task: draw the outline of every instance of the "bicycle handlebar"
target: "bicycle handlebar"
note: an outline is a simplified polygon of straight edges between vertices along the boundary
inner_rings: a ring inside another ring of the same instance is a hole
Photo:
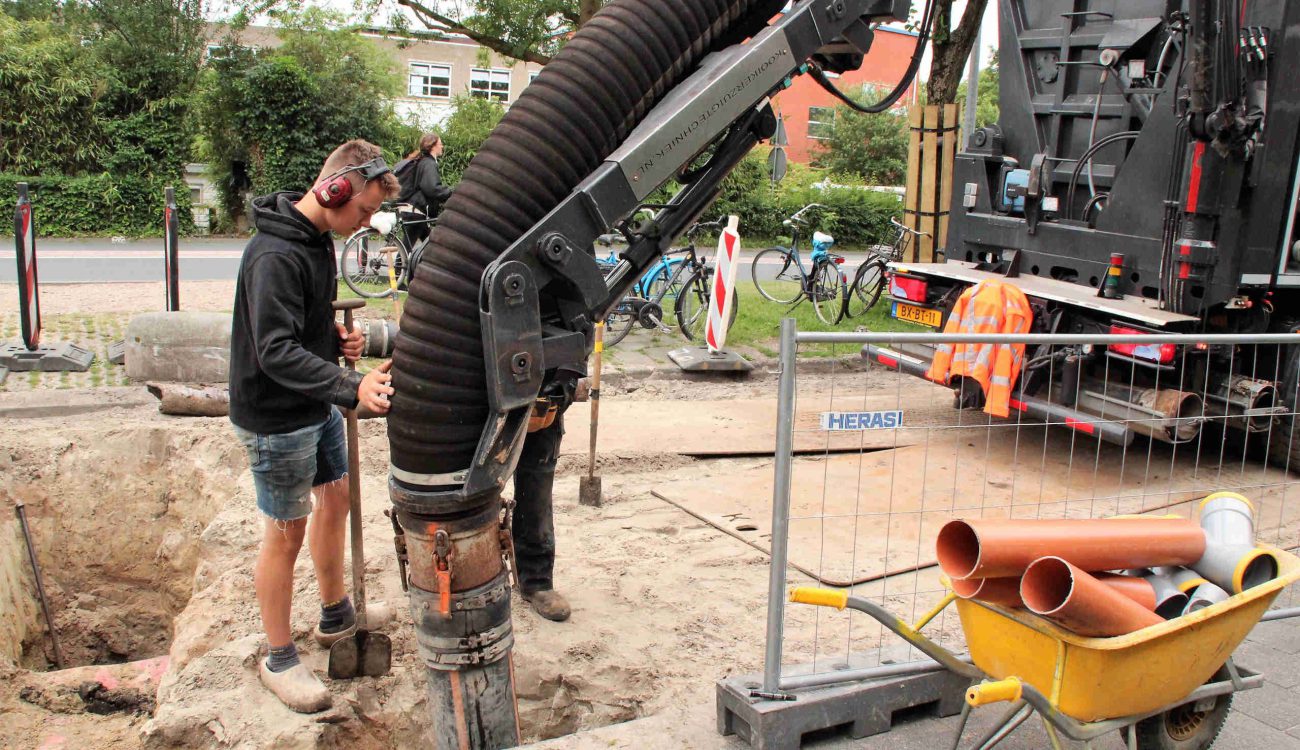
[[[906,231],[915,236],[933,237],[930,233],[917,231],[897,221],[894,217],[889,218],[889,223],[898,229]]]

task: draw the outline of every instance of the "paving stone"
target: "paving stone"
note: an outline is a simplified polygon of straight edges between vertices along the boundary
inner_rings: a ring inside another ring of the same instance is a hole
[[[1262,622],[1257,624],[1250,637],[1251,641],[1267,643],[1272,648],[1292,654],[1300,654],[1300,617],[1269,622]]]
[[[1247,640],[1234,653],[1234,658],[1242,665],[1262,674],[1268,682],[1284,688],[1291,689],[1300,686],[1300,655],[1278,650],[1261,641]]]
[[[1266,683],[1262,688],[1245,691],[1236,695],[1233,704],[1233,711],[1246,714],[1278,730],[1284,732],[1300,724],[1300,694],[1277,685]]]

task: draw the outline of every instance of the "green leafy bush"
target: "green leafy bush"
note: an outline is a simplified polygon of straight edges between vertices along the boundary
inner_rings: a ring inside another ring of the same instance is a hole
[[[888,218],[901,215],[902,205],[898,195],[873,191],[858,185],[836,186],[831,173],[798,164],[790,164],[786,178],[773,187],[767,173],[767,149],[757,149],[747,157],[725,181],[718,201],[706,214],[709,219],[721,214],[733,214],[739,217],[741,236],[769,240],[789,237],[789,230],[782,225],[782,221],[811,202],[824,207],[811,209],[806,215],[811,219],[810,227],[831,234],[839,244],[866,245],[886,243],[893,240]]]
[[[170,182],[160,178],[101,174],[81,177],[47,176],[40,177],[0,174],[0,194],[6,204],[12,206],[18,182],[27,182],[34,209],[38,236],[118,235],[135,236],[159,236],[163,234],[164,189]],[[175,182],[180,231],[185,234],[193,231],[189,190],[184,183]],[[5,232],[12,236],[13,222],[3,223]]]
[[[498,101],[458,95],[452,99],[451,112],[441,134],[445,145],[445,151],[440,160],[440,176],[444,183],[453,186],[458,183],[464,171],[482,144],[504,115],[504,107]]]

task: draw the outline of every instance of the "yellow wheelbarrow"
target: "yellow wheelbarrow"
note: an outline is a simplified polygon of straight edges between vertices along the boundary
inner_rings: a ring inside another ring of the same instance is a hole
[[[1036,711],[1054,748],[1061,749],[1061,735],[1090,745],[1094,739],[1118,730],[1130,750],[1203,750],[1212,744],[1226,718],[1234,692],[1261,686],[1264,678],[1234,664],[1230,656],[1285,587],[1300,578],[1300,558],[1270,546],[1279,566],[1278,577],[1204,609],[1122,636],[1107,638],[1080,637],[1030,613],[957,597],[951,593],[912,626],[879,605],[846,592],[800,587],[791,593],[791,601],[858,610],[868,614],[948,670],[972,679],[952,748],[959,748],[971,708],[1004,701],[1011,704],[1006,714],[974,747],[984,750],[994,747]],[[920,630],[955,600],[969,652],[969,661],[926,638]]]

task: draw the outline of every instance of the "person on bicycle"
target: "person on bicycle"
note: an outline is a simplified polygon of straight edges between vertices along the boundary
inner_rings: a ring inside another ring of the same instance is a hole
[[[230,421],[248,454],[258,508],[264,517],[262,537],[254,572],[254,588],[270,653],[259,665],[260,681],[290,709],[308,714],[330,706],[331,693],[299,659],[290,629],[295,562],[307,537],[322,605],[315,638],[324,647],[355,632],[357,618],[344,586],[344,551],[349,512],[348,461],[344,423],[338,408],[363,408],[380,415],[389,409],[391,360],[364,375],[338,366],[339,355],[355,363],[363,353],[361,330],[346,331],[335,319],[332,303],[337,293],[335,254],[330,232],[347,235],[367,225],[384,200],[396,194],[398,185],[375,145],[353,139],[330,153],[311,191],[280,192],[253,200],[253,218],[258,231],[245,249],[239,269],[232,320],[229,373]]]
[[[417,149],[393,168],[401,187],[397,202],[408,204],[428,217],[436,216],[452,191],[441,182],[439,159],[444,149],[444,144],[437,132],[430,132],[422,136]],[[424,239],[430,232],[429,224],[421,222],[406,225],[408,247],[414,249],[418,241]],[[402,218],[423,218],[405,216]]]

